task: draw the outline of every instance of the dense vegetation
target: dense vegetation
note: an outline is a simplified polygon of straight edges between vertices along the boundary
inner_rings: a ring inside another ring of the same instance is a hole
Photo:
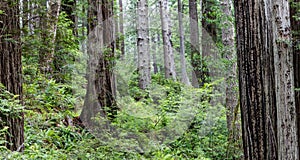
[[[135,1],[85,0],[5,0],[0,3],[0,153],[0,159],[115,159],[149,159],[166,160],[189,159],[246,159],[267,157],[276,159],[284,157],[285,144],[292,150],[298,148],[297,142],[300,128],[296,121],[299,110],[299,64],[298,45],[299,2],[283,3],[279,6],[291,6],[292,34],[283,35],[282,24],[291,25],[289,20],[279,23],[281,14],[273,16],[273,11],[266,11],[264,16],[273,20],[257,19],[253,16],[247,16],[247,7],[243,8],[247,0],[204,0],[199,2],[194,0],[139,0]],[[278,0],[271,0],[275,11]],[[247,141],[252,138],[257,138],[254,145]],[[258,4],[258,0],[251,0],[250,3]],[[21,135],[17,141],[13,135]],[[293,129],[285,130],[285,125]],[[246,152],[261,149],[256,152]],[[284,110],[287,105],[289,111]]]

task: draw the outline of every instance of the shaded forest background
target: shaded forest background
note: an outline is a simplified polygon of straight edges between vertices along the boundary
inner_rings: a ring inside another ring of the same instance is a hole
[[[299,91],[300,85],[299,74],[299,21],[300,5],[298,0],[291,2],[283,2],[279,0],[242,0],[238,1],[224,0],[139,0],[135,1],[109,0],[1,0],[0,5],[0,150],[2,159],[171,159],[299,159],[299,150],[298,145],[300,100]]]

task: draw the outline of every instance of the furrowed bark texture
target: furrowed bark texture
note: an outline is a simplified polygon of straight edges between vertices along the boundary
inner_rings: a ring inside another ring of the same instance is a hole
[[[234,4],[235,8],[237,31],[237,46],[239,73],[240,99],[242,121],[243,139],[244,153],[245,159],[298,159],[298,138],[296,134],[296,118],[294,94],[293,71],[293,63],[290,42],[290,32],[289,9],[288,1],[282,0],[235,0]]]
[[[293,53],[291,43],[292,39],[290,21],[290,13],[289,2],[285,0],[275,0],[271,4],[273,8],[273,19],[276,23],[273,23],[274,27],[273,37],[274,55],[275,77],[276,96],[278,137],[277,136],[278,154],[278,159],[299,159],[298,150],[298,139],[297,135],[296,114],[294,83]]]
[[[19,7],[18,5],[19,1],[15,0],[8,1],[4,1],[0,2],[0,9],[5,13],[0,15],[0,29],[1,33],[0,38],[0,82],[5,86],[6,90],[13,94],[18,95],[20,100],[22,100],[22,82],[21,84],[22,77],[21,48],[20,32],[19,19]],[[0,128],[9,127],[6,135],[5,136],[7,141],[6,146],[9,149],[13,151],[23,151],[24,145],[24,115],[22,112],[17,114],[5,113],[0,113]],[[9,106],[13,108],[15,106]]]
[[[299,7],[300,1],[300,0],[292,0],[294,1],[290,2],[290,7],[291,14],[290,12],[291,25],[293,37],[293,59],[294,71],[294,75],[295,89],[296,87],[295,94],[295,103],[297,115],[297,127],[298,137],[300,137],[300,20],[298,19],[300,16],[300,11],[299,13],[300,5]],[[300,143],[300,138],[298,138],[298,146]]]
[[[94,124],[92,118],[99,114],[103,117],[113,118],[117,113],[118,109],[115,100],[115,88],[113,74],[113,69],[114,47],[114,43],[113,39],[114,35],[114,29],[113,25],[114,21],[113,16],[113,1],[105,0],[90,0],[89,3],[88,18],[89,16],[88,27],[88,52],[89,56],[88,67],[88,71],[87,75],[88,81],[87,91],[84,104],[84,107],[80,116],[82,120],[86,126],[90,126]]]

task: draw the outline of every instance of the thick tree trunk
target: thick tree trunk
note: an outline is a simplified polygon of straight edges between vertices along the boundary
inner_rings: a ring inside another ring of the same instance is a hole
[[[99,114],[103,117],[108,117],[113,119],[117,113],[117,106],[115,100],[115,96],[113,74],[113,66],[114,64],[112,60],[114,57],[114,45],[113,38],[114,34],[113,19],[113,6],[112,1],[102,0],[93,1],[95,0],[89,0],[89,6],[88,15],[89,19],[93,19],[93,21],[89,21],[88,26],[88,55],[89,53],[88,71],[87,75],[88,79],[87,93],[86,94],[84,105],[82,112],[80,116],[82,120],[86,126],[90,126],[94,124],[92,118]]]
[[[57,29],[57,23],[60,12],[61,4],[61,0],[51,0],[47,2],[49,6],[47,16],[41,18],[45,18],[41,21],[42,31],[42,41],[43,43],[41,47],[39,55],[40,61],[40,71],[45,74],[51,74],[53,71],[53,62],[55,49],[55,45]]]
[[[234,22],[229,20],[233,17],[232,12],[232,0],[223,0],[221,3],[224,15],[222,25],[223,23],[222,34],[222,40],[224,47],[224,54],[228,62],[227,63],[226,72],[227,70],[226,77],[226,100],[225,104],[227,112],[226,111],[227,122],[227,126],[229,133],[229,145],[237,144],[236,146],[230,147],[229,153],[236,154],[239,148],[241,149],[243,147],[239,144],[241,137],[241,124],[239,123],[240,115],[238,107],[238,85],[236,81],[237,77],[237,69],[235,43],[235,39]]]
[[[274,65],[272,41],[273,40],[272,29],[272,24],[268,23],[271,18],[269,8],[265,8],[259,5],[258,0],[235,0],[235,7],[237,31],[237,46],[239,71],[240,101],[242,121],[244,156],[245,159],[278,159],[276,146],[277,138],[276,105],[275,92]],[[257,9],[261,7],[261,12]]]
[[[296,134],[296,119],[294,95],[293,70],[291,51],[288,41],[290,40],[290,27],[288,5],[288,1],[276,0],[266,0],[262,1],[256,0],[235,0],[235,9],[237,29],[237,44],[239,73],[240,93],[240,98],[242,118],[244,153],[245,159],[298,159],[298,138]]]
[[[291,19],[291,23],[293,38],[293,59],[294,71],[294,75],[295,89],[296,87],[295,94],[295,100],[297,116],[297,122],[298,122],[297,126],[298,138],[298,146],[300,143],[300,20],[298,19],[300,16],[300,10],[299,12],[300,6],[300,0],[292,0],[294,1],[290,3],[291,9],[290,7],[291,12],[291,16],[290,14]]]
[[[15,0],[9,1],[0,1],[0,10],[4,12],[4,14],[0,14],[0,28],[1,32],[0,39],[0,81],[6,88],[6,90],[16,95],[19,95],[19,99],[22,100],[22,86],[21,79],[22,75],[21,52],[21,47],[19,19],[19,1]],[[8,149],[15,151],[23,151],[24,145],[24,116],[22,112],[18,115],[12,114],[8,114],[0,113],[0,126],[1,130],[5,125],[9,127],[8,131],[6,135],[6,139],[8,143],[6,145]],[[15,106],[11,106],[12,108]]]
[[[178,0],[178,15],[179,27],[180,43],[180,56],[181,72],[181,79],[182,83],[183,83],[189,86],[192,83],[190,83],[186,69],[186,65],[185,52],[184,37],[184,33],[182,17],[182,5],[181,0]]]
[[[138,64],[139,80],[139,86],[141,89],[145,89],[150,83],[151,77],[150,73],[151,69],[150,62],[149,39],[149,34],[148,5],[148,1],[146,0],[138,0],[137,5],[137,37],[138,60]]]
[[[163,45],[164,51],[164,61],[165,77],[167,78],[171,78],[175,80],[176,80],[176,75],[174,57],[171,42],[171,33],[170,22],[169,11],[168,0],[161,0],[159,1],[160,7],[161,24],[162,28]]]
[[[277,119],[278,135],[277,139],[278,151],[278,159],[299,159],[298,150],[298,143],[297,130],[296,119],[297,119],[295,102],[294,81],[293,55],[292,48],[290,42],[292,41],[291,36],[289,1],[279,0],[275,0],[272,4],[273,10],[273,15],[275,20],[273,36],[274,55],[275,77],[276,98],[277,112]]]

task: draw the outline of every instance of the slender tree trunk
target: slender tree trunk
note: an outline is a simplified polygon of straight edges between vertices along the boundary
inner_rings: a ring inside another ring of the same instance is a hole
[[[25,4],[27,4],[26,8],[27,6],[26,14],[27,12],[26,16],[27,14],[27,22],[26,22],[27,24],[29,33],[32,35],[34,34],[34,28],[37,26],[38,22],[38,15],[35,14],[35,10],[37,9],[37,4],[36,4],[33,2],[27,0]]]
[[[182,5],[181,0],[178,0],[178,15],[179,27],[180,43],[180,60],[181,68],[181,72],[182,80],[181,78],[182,83],[183,83],[189,86],[192,83],[190,83],[186,69],[186,65],[185,52],[184,37],[184,33],[182,17]]]
[[[22,100],[22,89],[21,76],[22,78],[21,48],[19,16],[19,0],[13,0],[9,1],[0,1],[0,10],[4,12],[4,14],[0,14],[0,28],[1,32],[0,39],[0,81],[6,88],[6,90],[13,94],[18,95],[20,100]],[[0,113],[0,127],[1,129],[5,126],[9,127],[6,135],[6,139],[8,143],[6,143],[7,148],[13,151],[23,151],[24,145],[24,115],[22,112],[17,114]],[[9,107],[14,108],[14,105]]]
[[[137,31],[138,35],[137,40],[138,58],[138,62],[139,82],[139,86],[141,89],[145,89],[150,84],[151,78],[150,72],[151,70],[150,62],[149,41],[149,34],[148,5],[148,1],[146,0],[138,0],[137,5]]]
[[[224,25],[222,29],[222,40],[224,47],[224,54],[228,62],[226,63],[228,64],[226,70],[227,71],[226,76],[226,100],[225,104],[227,112],[226,111],[227,122],[227,126],[229,133],[229,145],[236,145],[228,149],[230,149],[229,153],[233,155],[237,155],[237,151],[243,147],[240,145],[241,135],[241,129],[240,124],[238,119],[240,119],[240,115],[238,107],[238,85],[236,81],[237,77],[237,67],[236,58],[235,41],[234,22],[229,20],[233,17],[232,12],[232,0],[224,0],[221,2],[222,6],[222,10],[224,14],[222,25]]]
[[[57,23],[60,11],[61,5],[61,0],[50,0],[49,2],[48,0],[49,10],[48,8],[47,18],[41,21],[41,26],[43,26],[42,30],[42,39],[43,43],[39,53],[40,59],[40,69],[42,73],[47,74],[51,74],[53,71],[53,62],[55,49],[55,45],[57,28]]]
[[[293,38],[293,59],[294,71],[294,75],[295,89],[296,87],[295,94],[295,103],[297,115],[297,123],[298,121],[297,127],[298,137],[300,137],[300,20],[298,19],[300,16],[300,10],[299,12],[300,6],[300,0],[294,0],[290,3],[291,9],[290,7],[291,13],[290,18],[291,16],[291,23]],[[300,143],[300,138],[298,138],[298,146]]]
[[[296,118],[294,94],[293,71],[291,48],[289,44],[290,38],[290,26],[288,1],[274,0],[250,0],[235,0],[235,10],[237,30],[237,46],[238,57],[240,92],[240,101],[242,117],[243,141],[245,159],[299,159],[298,152],[298,138],[296,134]]]
[[[120,43],[121,57],[124,57],[125,55],[125,48],[124,33],[124,17],[123,8],[123,4],[122,0],[119,0],[119,7],[120,11],[119,20],[119,30],[120,28],[119,33],[120,31],[119,39]]]
[[[164,53],[164,61],[165,77],[167,78],[171,78],[175,80],[176,80],[176,75],[174,57],[171,42],[171,31],[170,24],[169,11],[168,0],[161,0],[159,1],[160,7],[160,11],[162,30],[163,43]]]
[[[158,43],[158,40],[156,38],[156,33],[152,39],[152,42],[153,46],[152,44],[153,51],[152,55],[153,61],[153,70],[154,74],[157,74],[158,73],[157,58],[156,57],[157,47],[156,47]]]
[[[115,47],[114,45],[115,49],[115,53],[113,54],[115,54],[117,58],[121,58],[121,55],[117,55],[120,54],[116,51],[120,51],[120,44],[119,39],[120,41],[119,36],[120,32],[119,21],[119,16],[118,12],[119,12],[118,4],[118,0],[113,0],[114,2],[114,16],[115,14],[114,19],[114,36],[115,44],[114,42]]]
[[[81,26],[82,24],[81,31],[81,37],[86,37],[88,38],[86,34],[87,34],[85,30],[86,27],[88,30],[87,18],[80,17],[82,18],[80,18],[81,20]],[[83,43],[82,44],[82,51],[85,55],[87,52],[87,43],[85,42]],[[87,15],[88,15],[88,14],[84,5],[82,7],[82,12]]]

